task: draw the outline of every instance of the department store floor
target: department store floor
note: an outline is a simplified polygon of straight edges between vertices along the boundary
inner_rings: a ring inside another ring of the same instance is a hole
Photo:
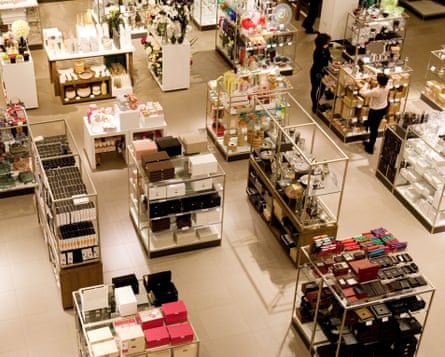
[[[105,283],[110,283],[113,276],[134,273],[139,276],[170,269],[181,299],[186,302],[190,319],[200,337],[200,357],[267,357],[310,356],[290,324],[296,277],[296,268],[248,201],[245,191],[247,179],[247,160],[225,162],[214,149],[227,175],[226,184],[223,239],[221,246],[150,259],[145,254],[130,220],[128,204],[127,167],[119,156],[106,161],[91,174],[98,194],[101,246]],[[73,311],[63,309],[43,238],[38,222],[33,194],[0,199],[0,337],[0,355],[10,357],[65,357],[78,355]],[[332,134],[332,138],[350,158],[338,226],[338,237],[346,237],[379,227],[385,227],[401,240],[408,242],[409,252],[437,289],[419,353],[423,357],[443,357],[443,342],[445,283],[443,257],[445,249],[445,233],[430,234],[419,222],[375,177],[377,154],[366,154],[360,142],[344,144]],[[160,102],[164,108],[167,125],[166,135],[175,135],[205,127],[207,83],[229,69],[228,64],[214,51],[214,30],[199,32],[195,27],[189,37],[199,39],[193,46],[190,89],[163,93],[148,72],[143,50],[138,39],[134,39],[134,91],[141,103],[151,100]],[[412,15],[409,20],[403,55],[409,57],[409,64],[413,69],[408,107],[418,110],[426,105],[419,99],[430,50],[439,49],[444,42],[445,19],[422,20]],[[32,54],[34,61],[40,108],[27,111],[31,123],[58,118],[65,119],[73,132],[78,146],[83,147],[82,120],[90,103],[63,106],[50,84],[47,58],[44,50],[34,50]],[[314,35],[305,35],[300,20],[295,23],[299,31],[296,56],[298,68],[289,78],[294,88],[292,93],[306,109],[310,111],[309,78]],[[86,0],[44,3],[40,5],[42,28],[56,27],[67,30],[74,28],[77,13],[89,8]],[[113,99],[96,103],[100,106],[112,105]]]

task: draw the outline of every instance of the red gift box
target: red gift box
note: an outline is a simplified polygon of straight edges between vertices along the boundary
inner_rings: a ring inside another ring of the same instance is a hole
[[[165,326],[160,326],[162,327],[149,328],[151,329],[144,330],[144,334],[146,343],[147,348],[152,348],[169,344],[170,342],[170,337],[169,332]]]
[[[177,323],[186,322],[187,320],[187,310],[185,305],[183,301],[182,300],[178,300],[178,301],[167,303],[162,304],[161,306],[165,321],[166,324],[173,324]]]
[[[148,309],[142,310],[138,312],[137,319],[143,330],[163,326],[164,318],[162,312],[160,308],[150,308]]]
[[[184,323],[182,324],[172,325],[167,327],[170,338],[171,344],[174,345],[193,341],[193,331],[189,323]]]

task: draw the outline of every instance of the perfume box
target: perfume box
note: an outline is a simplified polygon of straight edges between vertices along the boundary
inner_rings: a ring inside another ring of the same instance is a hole
[[[211,153],[207,153],[189,157],[188,164],[188,170],[191,176],[205,176],[217,172],[218,167],[216,157]]]
[[[115,341],[113,340],[109,340],[111,341],[106,341],[99,343],[94,344],[91,346],[92,352],[94,357],[118,357],[119,355],[119,350],[117,345]]]
[[[99,343],[112,340],[114,338],[110,328],[107,326],[105,327],[99,328],[87,331],[87,337],[91,344]]]
[[[134,326],[129,326],[121,328],[116,331],[119,338],[119,345],[122,355],[124,356],[142,352],[145,350],[145,340],[143,331],[141,325],[132,325]]]

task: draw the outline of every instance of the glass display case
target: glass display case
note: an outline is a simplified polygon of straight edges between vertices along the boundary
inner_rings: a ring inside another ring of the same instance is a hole
[[[156,180],[141,160],[136,158],[134,150],[130,145],[128,168],[129,172],[130,216],[140,239],[149,257],[156,257],[194,249],[220,245],[222,238],[225,183],[225,174],[211,153],[188,156],[175,157],[168,160],[175,173],[169,179]],[[196,169],[200,164],[204,171]]]
[[[400,243],[397,238],[382,228],[357,235],[353,238],[336,240],[326,236],[314,241],[314,243],[301,248],[301,258],[298,271],[292,315],[292,324],[311,353],[318,356],[349,356],[356,357],[365,355],[406,356],[419,356],[420,343],[427,321],[435,291],[431,283],[425,278],[411,255],[403,248],[395,249],[384,243],[390,241]],[[387,247],[388,253],[381,253],[375,256],[371,255],[365,246],[371,240]]]
[[[218,0],[195,0],[193,3],[192,11],[191,15],[193,20],[197,27],[201,30],[207,30],[216,28],[216,16],[218,4]]]
[[[150,6],[148,1],[123,1],[123,2],[116,0],[107,1],[101,0],[93,0],[90,9],[95,22],[99,24],[105,21],[109,15],[111,9],[118,8],[124,22],[131,30],[131,34],[133,38],[141,37],[145,35],[147,27],[147,21],[150,10]]]
[[[425,84],[421,94],[421,98],[432,107],[437,110],[445,111],[445,44],[442,49],[431,51],[425,76]]]
[[[289,113],[289,124],[283,125],[276,118],[276,114],[265,107],[264,110],[268,119],[264,135],[257,145],[251,146],[247,184],[247,193],[251,202],[260,215],[268,224],[271,230],[295,263],[299,247],[308,244],[315,235],[324,234],[336,235],[346,173],[349,159],[317,123],[313,122],[298,102],[289,95],[289,106],[285,108]]]
[[[28,118],[25,108],[19,104],[9,104],[7,107],[0,109],[1,114],[0,117],[0,197],[25,193],[32,193],[36,184],[34,177],[31,156],[32,158],[28,126],[29,125]]]
[[[369,107],[369,99],[360,95],[359,90],[363,81],[370,81],[372,86],[376,85],[376,79],[377,73],[383,72],[387,74],[392,81],[393,85],[388,94],[388,108],[384,118],[381,123],[379,130],[382,134],[386,124],[395,122],[397,118],[404,110],[408,96],[412,69],[406,66],[400,66],[385,68],[369,66],[365,66],[360,70],[356,69],[353,65],[342,65],[338,71],[331,71],[328,67],[328,80],[331,84],[323,83],[330,88],[334,88],[331,93],[330,103],[323,105],[327,101],[322,101],[317,110],[318,114],[329,126],[337,136],[345,142],[360,141],[367,139],[369,134],[364,124],[368,117]]]
[[[206,126],[208,134],[225,159],[229,161],[248,158],[250,151],[250,146],[259,139],[267,124],[268,119],[264,112],[264,106],[276,112],[282,124],[286,125],[288,98],[285,94],[292,89],[292,85],[285,77],[270,69],[259,71],[243,71],[235,75],[232,71],[228,71],[222,76],[208,83],[206,118]],[[259,97],[264,99],[261,107],[257,107]]]
[[[35,177],[37,185],[35,191],[36,203],[39,222],[48,248],[49,259],[53,269],[57,283],[60,288],[62,304],[64,308],[72,307],[72,292],[82,287],[102,283],[103,279],[100,246],[100,235],[97,192],[91,179],[83,165],[79,152],[70,129],[64,120],[53,120],[30,124],[29,128],[32,141],[32,151]]]
[[[357,64],[360,62],[376,65],[385,62],[387,67],[390,62],[399,65],[405,61],[401,56],[405,39],[408,21],[409,17],[404,12],[394,11],[392,14],[376,8],[367,9],[358,9],[348,14],[344,36],[345,56]]]
[[[87,287],[73,292],[74,310],[78,350],[80,357],[92,357],[105,354],[98,352],[106,349],[110,353],[106,356],[128,355],[127,350],[133,351],[130,355],[136,357],[162,357],[166,356],[199,357],[200,340],[187,314],[185,314],[185,321],[176,324],[176,326],[186,324],[190,327],[191,336],[182,342],[172,341],[168,333],[172,325],[166,324],[162,315],[163,309],[154,305],[145,286],[149,275],[144,275],[143,280],[137,281],[136,289],[137,293],[132,292],[126,295],[131,297],[129,305],[134,306],[134,313],[127,315],[122,314],[116,301],[117,295],[115,285],[99,285]],[[93,307],[88,297],[93,295],[97,296]],[[122,329],[129,328],[126,333],[122,333]]]

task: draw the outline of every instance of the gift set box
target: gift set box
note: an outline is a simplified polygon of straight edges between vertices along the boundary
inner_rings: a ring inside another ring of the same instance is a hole
[[[87,337],[91,344],[99,343],[112,340],[114,338],[110,328],[107,326],[105,327],[99,328],[87,331]]]
[[[116,332],[119,339],[119,345],[121,352],[121,356],[131,355],[145,351],[145,342],[144,333],[140,325],[136,325],[119,328]]]
[[[174,324],[188,321],[187,320],[187,310],[185,305],[182,300],[178,300],[170,303],[165,303],[161,305],[165,323],[168,324]]]
[[[178,324],[167,326],[168,333],[170,337],[170,343],[173,345],[180,344],[193,341],[194,336],[193,331],[189,323],[180,323],[182,324]]]
[[[175,174],[174,167],[165,151],[160,151],[162,152],[152,153],[145,155],[141,158],[141,162],[148,177],[151,182],[154,182],[173,178]]]
[[[207,179],[205,179],[191,182],[191,186],[194,191],[201,191],[208,190],[212,189],[213,183],[212,177]]]
[[[133,144],[134,152],[136,160],[141,160],[142,155],[144,154],[157,152],[158,150],[156,143],[153,140],[149,139],[143,139],[139,140],[134,140],[132,144]]]
[[[180,142],[177,138],[170,136],[165,136],[156,139],[156,144],[158,148],[159,151],[166,151],[169,156],[170,157],[177,156],[182,154],[182,147]]]
[[[157,307],[152,307],[154,308],[150,308],[143,310],[139,311],[137,317],[138,321],[144,331],[145,330],[152,328],[163,326],[164,320],[164,318],[161,309]]]
[[[124,287],[115,288],[114,292],[115,296],[116,305],[120,315],[123,316],[133,315],[137,313],[137,300],[135,295],[131,287],[132,286],[122,286]]]
[[[178,299],[178,292],[172,280],[171,271],[163,271],[158,273],[148,274],[143,276],[144,285],[148,294],[151,297],[152,303],[154,306],[158,307],[165,303],[177,301]]]
[[[203,176],[211,174],[217,172],[218,167],[216,157],[211,153],[203,154],[190,157],[188,163],[188,170],[191,176]]]
[[[111,341],[100,342],[102,343],[97,343],[92,345],[92,352],[94,357],[119,357],[120,353],[117,345],[115,341],[113,340],[109,340]]]
[[[167,345],[170,343],[170,337],[166,326],[160,326],[144,330],[144,334],[146,345],[148,348],[152,348]]]
[[[182,143],[184,150],[184,154],[188,155],[200,153],[208,151],[208,147],[207,136],[205,130],[200,131],[187,133],[180,135],[179,138]]]

